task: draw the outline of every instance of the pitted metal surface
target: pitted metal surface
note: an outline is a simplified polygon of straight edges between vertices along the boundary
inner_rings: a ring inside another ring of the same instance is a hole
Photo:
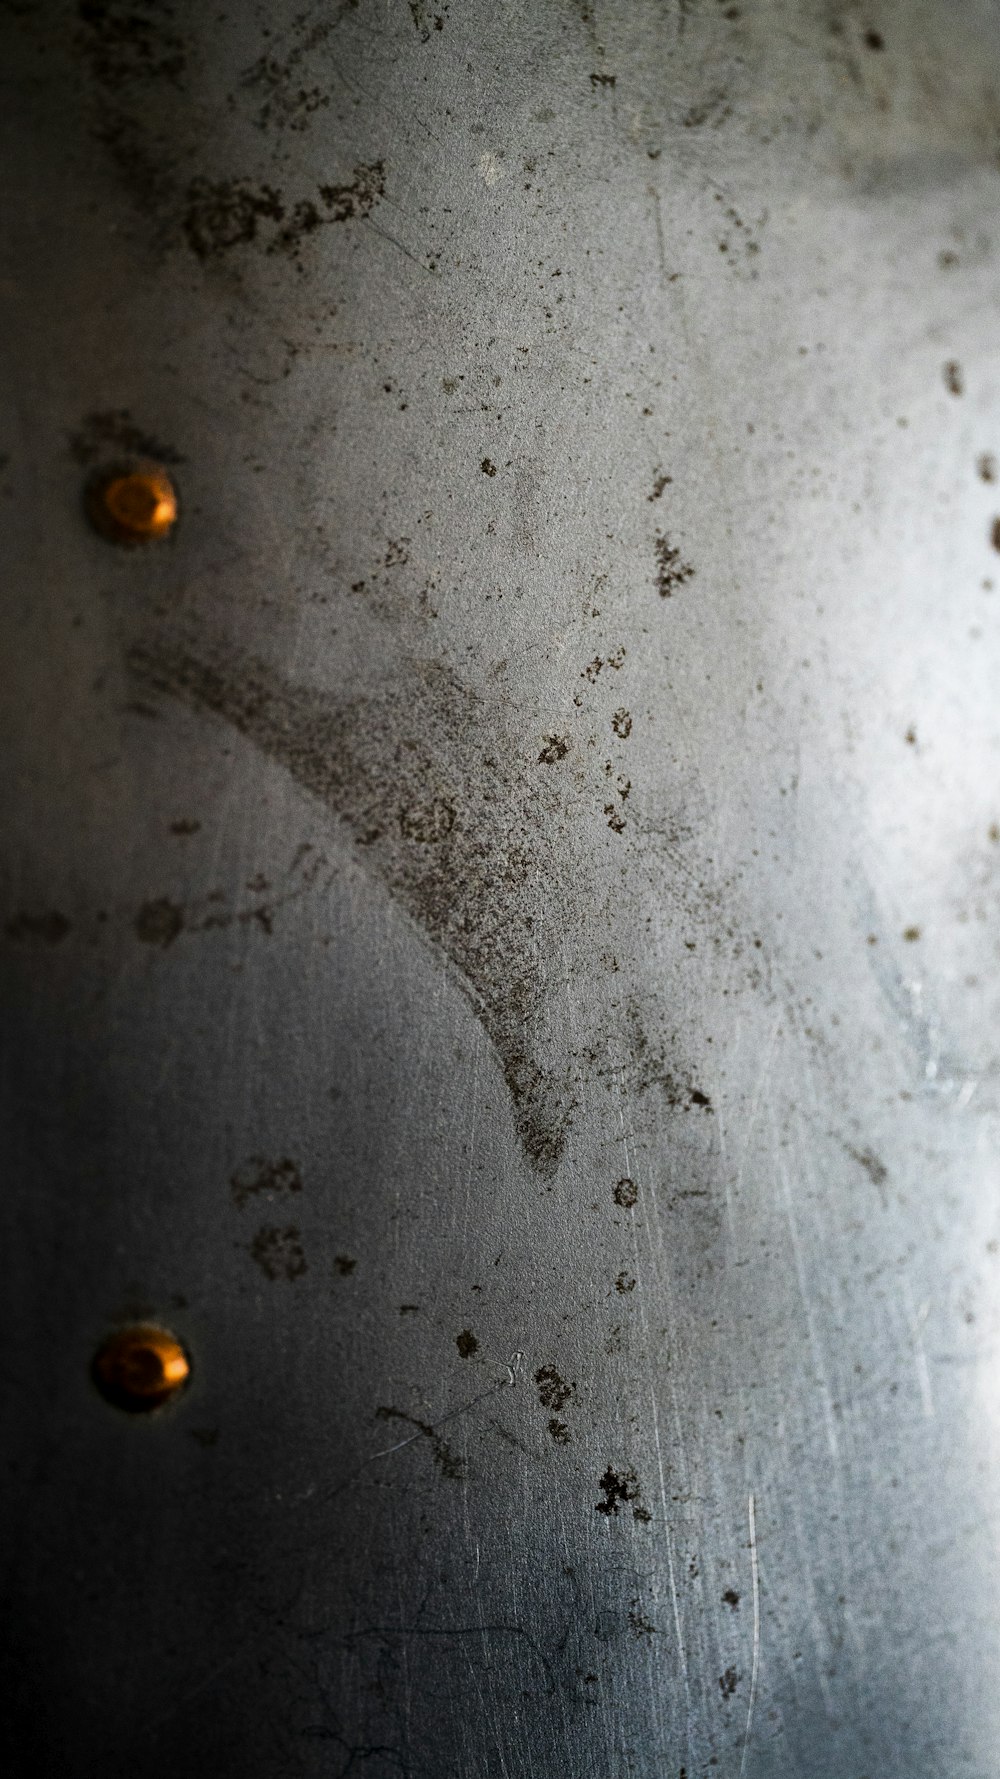
[[[208,9],[139,0],[4,7],[3,178],[4,958],[8,1730],[17,1772],[514,1779],[999,1779],[1000,1306],[998,888],[1000,36],[992,3],[680,0],[350,0]],[[89,1372],[111,1329],[161,1324],[191,1361],[188,1387],[155,1413],[119,1414]],[[159,464],[177,489],[177,523],[163,540],[122,548],[87,522],[93,477],[130,460]]]

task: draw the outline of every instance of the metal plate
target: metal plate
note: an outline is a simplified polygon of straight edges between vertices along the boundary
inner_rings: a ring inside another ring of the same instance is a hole
[[[139,0],[6,5],[3,61],[5,692],[3,703],[5,1216],[11,1637],[5,1716],[21,1772],[633,1779],[994,1779],[1000,1772],[997,903],[998,174],[1000,47],[993,4],[523,0],[204,7]],[[88,1365],[108,1329],[133,1316],[167,1322],[192,1353],[191,1389],[154,1416],[122,1416],[92,1388]],[[168,543],[120,550],[87,527],[82,491],[95,468],[137,452],[172,469],[182,514]]]

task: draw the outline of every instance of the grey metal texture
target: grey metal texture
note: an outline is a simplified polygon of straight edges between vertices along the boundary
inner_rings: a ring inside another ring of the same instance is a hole
[[[996,1779],[1000,1772],[1000,1259],[998,1026],[1000,458],[1000,24],[993,0],[592,0],[273,0],[220,7],[146,0],[3,6],[3,857],[6,1674],[7,1772],[261,1779]],[[129,1418],[98,1397],[87,1369],[109,1327],[141,1315],[173,1327],[193,1355],[191,1388],[157,1415]],[[182,516],[167,544],[119,550],[86,524],[86,477],[124,452],[171,466]]]

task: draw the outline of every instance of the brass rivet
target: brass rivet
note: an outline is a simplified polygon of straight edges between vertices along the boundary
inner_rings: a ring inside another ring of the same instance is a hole
[[[125,544],[139,544],[163,538],[174,528],[178,515],[178,497],[173,482],[165,470],[157,464],[145,462],[105,469],[90,485],[87,495],[87,508],[93,523],[101,533],[112,541]]]
[[[92,1376],[102,1395],[116,1406],[130,1413],[148,1412],[160,1406],[184,1387],[190,1376],[190,1362],[182,1345],[170,1331],[151,1324],[138,1324],[117,1330],[101,1346],[92,1363]]]

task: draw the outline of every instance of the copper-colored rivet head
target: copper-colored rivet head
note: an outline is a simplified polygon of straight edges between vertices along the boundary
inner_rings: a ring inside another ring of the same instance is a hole
[[[113,541],[125,544],[140,544],[165,537],[172,531],[178,516],[178,497],[172,480],[161,466],[150,462],[108,469],[94,480],[88,490],[87,505],[91,519],[101,534]]]
[[[181,1343],[168,1330],[149,1324],[139,1324],[118,1330],[107,1339],[97,1352],[92,1365],[92,1376],[98,1388],[107,1400],[129,1413],[147,1412],[160,1406],[184,1387],[190,1376],[190,1361]]]

